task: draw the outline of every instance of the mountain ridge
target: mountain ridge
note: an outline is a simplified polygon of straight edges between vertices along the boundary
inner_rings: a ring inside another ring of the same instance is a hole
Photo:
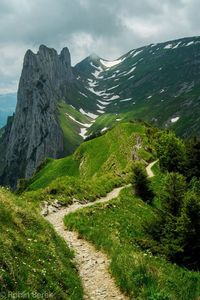
[[[24,177],[29,178],[46,157],[59,158],[71,153],[88,137],[102,132],[122,120],[126,121],[136,119],[143,119],[159,127],[174,129],[179,135],[186,136],[199,133],[200,97],[200,51],[200,37],[194,37],[180,39],[163,43],[152,44],[132,50],[113,61],[108,61],[93,53],[72,68],[70,54],[68,48],[64,48],[59,55],[55,49],[41,45],[36,55],[30,50],[26,52],[18,93],[18,101],[15,116],[10,119],[0,142],[1,156],[1,165],[0,183],[15,186],[18,179]]]

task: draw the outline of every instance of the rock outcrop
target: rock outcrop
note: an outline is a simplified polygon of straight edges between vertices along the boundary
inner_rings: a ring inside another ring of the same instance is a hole
[[[9,121],[4,131],[4,134],[0,142],[1,159],[0,166],[0,184],[15,186],[19,178],[30,178],[36,169],[46,157],[50,157],[57,158],[63,156],[63,134],[58,121],[58,110],[57,105],[59,100],[66,100],[68,92],[73,84],[74,80],[73,70],[72,70],[69,51],[66,47],[61,51],[60,55],[54,50],[42,45],[36,55],[30,50],[27,51],[24,60],[23,68],[19,84],[17,104],[15,115]]]

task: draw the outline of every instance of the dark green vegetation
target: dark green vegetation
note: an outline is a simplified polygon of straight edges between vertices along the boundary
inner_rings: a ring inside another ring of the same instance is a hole
[[[154,186],[155,191],[159,204],[159,208],[157,212],[157,217],[153,223],[149,222],[146,226],[147,230],[156,242],[156,246],[151,248],[156,252],[164,255],[174,262],[191,269],[199,270],[200,266],[199,252],[200,248],[200,196],[199,192],[200,188],[200,180],[196,165],[198,165],[200,157],[199,146],[200,140],[195,138],[191,142],[186,141],[186,145],[171,132],[165,133],[160,134],[156,147],[159,159],[160,169],[165,172],[159,176],[158,182]]]
[[[133,187],[134,192],[136,196],[140,197],[143,201],[150,203],[151,203],[154,197],[154,194],[150,186],[150,180],[149,180],[144,166],[141,162],[137,161],[133,164],[133,174],[131,179]]]
[[[152,222],[147,222],[146,227],[149,234],[157,243],[151,245],[151,249],[154,253],[158,253],[166,256],[173,262],[175,262],[190,269],[199,270],[200,266],[199,254],[200,248],[200,197],[196,190],[187,185],[184,176],[178,173],[169,173],[164,176],[160,188],[160,190],[157,194],[160,200],[160,208],[157,212],[156,219]],[[198,188],[199,190],[199,182],[196,181]]]
[[[73,300],[82,299],[83,293],[81,283],[74,265],[72,262],[73,254],[62,239],[57,236],[53,229],[42,217],[30,201],[16,197],[4,189],[0,189],[0,226],[1,230],[0,241],[0,298],[5,300],[10,299],[23,298],[19,295],[24,295],[24,299],[75,299]],[[17,297],[15,293],[19,293]]]

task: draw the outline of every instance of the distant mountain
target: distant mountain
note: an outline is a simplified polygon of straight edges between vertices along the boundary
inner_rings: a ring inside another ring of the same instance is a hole
[[[94,114],[101,115],[106,113],[115,114],[122,114],[120,118],[129,117],[144,119],[164,128],[168,127],[172,127],[179,135],[186,136],[193,134],[199,135],[200,131],[200,37],[194,37],[192,38],[186,38],[159,44],[152,44],[129,52],[116,61],[110,62],[93,55],[84,60],[75,67],[76,71],[82,75],[77,79],[82,82],[84,87],[85,101],[89,98],[93,98],[96,103],[96,111],[91,106],[91,110]]]
[[[88,57],[74,67],[71,66],[69,50],[65,47],[59,54],[54,50],[41,45],[37,54],[28,50],[25,56],[23,68],[19,86],[17,106],[15,116],[9,119],[0,142],[1,159],[0,164],[0,183],[14,186],[19,178],[31,176],[46,157],[59,158],[71,153],[89,136],[98,134],[122,120],[143,119],[163,128],[173,128],[179,135],[186,136],[195,134],[200,135],[200,37],[181,39],[164,43],[153,44],[133,50],[114,61],[107,61],[94,54]]]
[[[11,93],[7,94],[0,94],[0,128],[6,125],[8,115],[9,116],[10,116],[14,113],[16,106],[17,101],[17,97],[16,93]]]

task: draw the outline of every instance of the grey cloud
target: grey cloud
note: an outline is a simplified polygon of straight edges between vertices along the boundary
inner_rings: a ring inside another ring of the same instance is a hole
[[[138,1],[130,0],[51,0],[1,0],[0,7],[0,94],[2,83],[9,86],[19,78],[24,53],[27,48],[32,48],[35,52],[40,44],[45,44],[60,51],[63,46],[68,46],[71,52],[73,63],[76,63],[92,52],[94,52],[105,58],[109,59],[116,58],[131,49],[153,42],[158,42],[185,36],[195,35],[199,35],[200,16],[198,0],[142,0]]]

